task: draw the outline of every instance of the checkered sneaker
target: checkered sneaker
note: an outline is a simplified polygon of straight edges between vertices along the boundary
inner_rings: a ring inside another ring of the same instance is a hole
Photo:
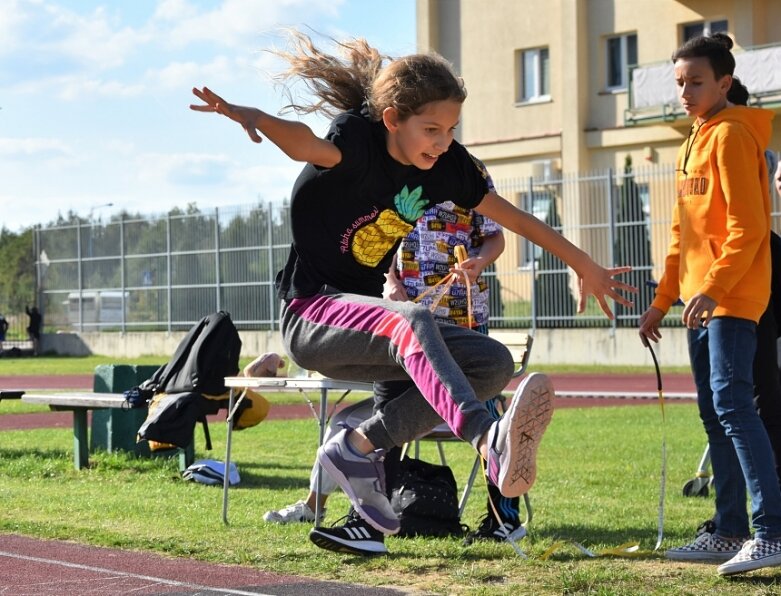
[[[671,560],[682,561],[717,562],[728,561],[738,553],[747,538],[724,538],[708,532],[702,532],[692,543],[676,548],[670,549],[665,552],[665,557]]]
[[[739,553],[718,567],[717,571],[721,575],[730,575],[768,567],[781,566],[781,540],[773,540],[753,539],[745,542]]]

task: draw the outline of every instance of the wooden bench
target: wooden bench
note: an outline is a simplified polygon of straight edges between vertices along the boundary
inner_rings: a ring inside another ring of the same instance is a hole
[[[25,392],[24,390],[14,390],[4,389],[0,391],[0,402],[4,399],[8,400],[11,399],[20,399]]]
[[[76,392],[65,393],[24,393],[21,398],[24,403],[46,405],[53,411],[73,411],[74,467],[78,470],[88,467],[89,461],[88,412],[92,410],[113,409],[127,409],[128,405],[123,395],[110,393]],[[187,449],[181,450],[177,449],[180,471],[185,469],[194,461],[194,449],[192,443]]]

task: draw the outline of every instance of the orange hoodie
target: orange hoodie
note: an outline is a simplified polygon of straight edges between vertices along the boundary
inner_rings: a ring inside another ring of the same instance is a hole
[[[718,303],[713,316],[730,316],[758,321],[769,301],[771,269],[770,252],[770,199],[764,150],[769,144],[773,113],[764,109],[736,106],[721,110],[699,127],[695,124],[689,138],[679,151],[677,161],[677,204],[673,211],[672,236],[665,266],[652,306],[666,312],[679,296],[685,303],[696,294],[703,293]]]

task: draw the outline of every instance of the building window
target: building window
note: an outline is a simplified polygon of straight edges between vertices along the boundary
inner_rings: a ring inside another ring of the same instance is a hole
[[[724,19],[722,20],[717,20],[705,21],[683,25],[682,31],[683,43],[695,37],[702,36],[708,36],[717,33],[728,33],[728,21]]]
[[[530,102],[550,99],[549,48],[538,48],[536,49],[524,50],[516,53],[516,58],[518,63],[519,81],[517,96],[517,102]]]
[[[625,89],[628,85],[628,68],[637,64],[637,34],[627,34],[619,36],[607,38],[607,89]]]
[[[533,215],[538,219],[550,225],[561,224],[558,220],[558,215],[555,211],[555,197],[551,192],[543,190],[536,190],[531,193],[525,192],[519,193],[518,200],[519,207],[523,210]],[[544,250],[541,247],[522,237],[519,245],[520,253],[519,257],[521,269],[531,269],[534,261],[539,262]],[[554,215],[551,219],[551,209],[554,209]]]

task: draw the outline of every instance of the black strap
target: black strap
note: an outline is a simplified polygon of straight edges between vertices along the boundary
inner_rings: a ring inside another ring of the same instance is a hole
[[[206,445],[206,450],[210,451],[212,450],[212,446],[208,424],[206,416],[204,416],[199,420],[202,424],[203,428],[205,441]]]

